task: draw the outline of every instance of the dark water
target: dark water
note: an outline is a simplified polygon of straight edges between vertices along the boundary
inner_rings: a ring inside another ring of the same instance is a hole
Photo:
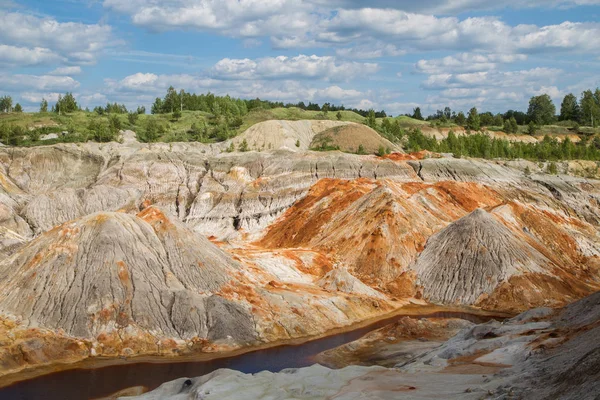
[[[0,399],[23,400],[37,399],[52,400],[91,399],[109,395],[125,388],[136,386],[144,386],[150,389],[154,389],[164,382],[183,377],[192,377],[204,375],[221,368],[227,368],[249,373],[253,373],[265,370],[278,372],[286,368],[296,368],[309,366],[313,364],[312,358],[321,352],[358,339],[369,332],[382,327],[403,317],[399,315],[355,330],[314,340],[300,345],[284,345],[227,358],[195,362],[165,363],[135,363],[91,369],[75,369],[49,374],[0,389]],[[413,318],[461,318],[476,323],[483,323],[493,318],[458,312],[438,312]]]

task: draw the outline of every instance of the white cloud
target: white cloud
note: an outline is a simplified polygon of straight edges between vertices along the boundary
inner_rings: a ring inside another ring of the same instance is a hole
[[[119,81],[111,79],[105,79],[106,86],[113,92],[146,93],[158,93],[162,94],[169,86],[173,86],[177,88],[182,88],[188,91],[207,91],[215,82],[214,80],[207,78],[185,74],[175,75],[158,75],[151,73],[138,73],[128,76]]]
[[[371,75],[378,71],[378,65],[373,63],[362,63],[342,61],[337,61],[334,57],[328,56],[321,57],[314,55],[310,56],[304,55],[289,57],[284,56],[263,58],[255,60],[247,59],[222,59],[212,68],[211,73],[214,78],[221,79],[274,79],[307,78],[337,81],[348,80],[360,76]]]
[[[489,71],[459,74],[444,74],[432,75],[425,81],[424,86],[429,89],[438,90],[436,94],[428,96],[425,108],[431,111],[448,106],[454,109],[468,110],[472,105],[485,110],[504,111],[508,109],[526,109],[528,100],[532,96],[542,94],[549,94],[557,103],[565,93],[552,83],[565,73],[559,69],[545,68],[536,68],[528,70],[506,71]]]
[[[563,71],[559,69],[547,68],[535,68],[530,70],[508,71],[509,72],[491,71],[455,74],[440,74],[430,75],[427,80],[423,82],[423,88],[436,90],[455,88],[484,87],[498,87],[521,86],[536,83],[543,83],[554,82]]]
[[[410,0],[373,0],[369,2],[369,6],[375,8],[391,8],[406,11],[439,14],[453,14],[478,10],[492,10],[506,7],[521,8],[543,7],[547,8],[558,7],[571,7],[585,5],[596,5],[600,4],[600,0],[530,0],[526,1],[518,0],[505,0],[501,1],[483,0],[422,0],[418,1]],[[355,8],[364,8],[364,1],[360,0],[311,0],[312,3],[319,5],[332,7]]]
[[[217,31],[231,36],[252,38],[267,35],[275,35],[284,31],[300,33],[309,29],[317,19],[311,13],[313,6],[300,0],[172,0],[168,2],[157,0],[132,0],[125,2],[118,0],[105,0],[103,6],[130,15],[133,24],[153,30],[184,29],[194,29],[206,31]]]
[[[106,95],[99,93],[92,93],[94,94],[78,96],[78,100],[81,106],[83,107],[94,106],[94,105],[103,104],[108,102],[108,99]]]
[[[364,2],[344,1],[337,2],[290,0],[173,0],[166,2],[159,0],[133,0],[126,2],[118,0],[104,0],[104,7],[130,15],[134,24],[153,30],[191,29],[242,38],[270,37],[273,48],[337,47],[337,55],[348,58],[372,58],[403,55],[406,51],[440,50],[481,51],[510,54],[527,54],[547,51],[592,52],[597,54],[600,50],[600,24],[567,22],[557,25],[542,26],[528,25],[511,26],[496,17],[477,17],[462,19],[455,17],[438,17],[427,12],[448,13],[454,9],[469,9],[497,7],[505,3],[476,0],[465,0],[458,2],[427,0],[416,2],[383,0],[369,3],[371,8],[364,8]],[[584,4],[599,4],[594,0],[550,1],[553,6]],[[548,2],[537,0],[534,4],[547,6]],[[518,1],[510,1],[509,5],[518,6]]]
[[[177,90],[182,89],[191,92],[205,92],[209,91],[221,95],[229,94],[234,97],[245,98],[258,98],[287,102],[309,101],[322,103],[331,102],[348,105],[357,104],[362,100],[373,96],[370,92],[363,92],[350,88],[344,88],[337,85],[321,86],[318,82],[304,83],[299,81],[286,79],[278,80],[248,80],[244,79],[234,80],[230,79],[224,80],[207,78],[203,76],[185,75],[160,75],[149,73],[136,73],[119,80],[105,80],[106,91],[102,93],[112,101],[122,102],[129,105],[149,104],[158,96],[163,96],[169,86],[174,86]]]
[[[377,41],[377,42],[339,49],[336,51],[337,55],[347,58],[358,59],[368,59],[384,57],[397,57],[405,55],[408,51],[399,49],[396,45]]]
[[[417,71],[422,73],[431,74],[458,73],[486,71],[496,69],[499,64],[510,63],[527,60],[527,56],[519,54],[486,54],[462,53],[452,56],[448,56],[440,59],[420,60],[415,65]]]
[[[4,74],[0,76],[0,87],[13,90],[29,90],[31,89],[39,91],[70,91],[76,88],[80,85],[77,81],[70,77],[43,75],[39,76],[35,75],[28,75],[20,74],[12,75]]]
[[[39,47],[32,48],[12,46],[10,45],[0,44],[0,65],[11,66],[29,66],[59,62],[63,60],[62,57],[48,49]]]
[[[40,92],[25,92],[20,94],[20,98],[21,98],[30,103],[37,103],[35,104],[41,103],[42,99],[45,99],[49,102],[57,102],[60,93],[56,92],[48,92],[44,93]]]
[[[57,68],[49,73],[51,75],[63,76],[76,75],[81,74],[82,71],[80,66],[69,66],[67,67],[61,67]]]
[[[39,18],[35,16],[21,13],[12,13],[0,11],[0,41],[7,45],[35,48],[43,48],[73,62],[82,63],[90,63],[94,62],[99,52],[108,46],[118,43],[113,40],[111,27],[107,25],[91,24],[68,22],[62,23],[50,18]]]

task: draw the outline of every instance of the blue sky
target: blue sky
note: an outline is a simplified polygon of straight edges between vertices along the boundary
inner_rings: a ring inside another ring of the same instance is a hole
[[[449,0],[374,0],[367,2],[352,0],[35,0],[20,1],[0,0],[0,95],[10,94],[28,110],[35,110],[43,97],[54,102],[60,92],[73,91],[82,106],[93,106],[117,101],[131,107],[151,104],[155,96],[162,96],[170,85],[190,92],[210,92],[246,98],[343,104],[350,107],[385,109],[390,114],[406,113],[419,105],[429,114],[446,106],[465,111],[474,106],[497,113],[510,109],[526,109],[529,97],[542,93],[550,94],[559,107],[562,97],[570,91],[579,96],[584,89],[600,87],[600,0],[533,0],[525,1]]]

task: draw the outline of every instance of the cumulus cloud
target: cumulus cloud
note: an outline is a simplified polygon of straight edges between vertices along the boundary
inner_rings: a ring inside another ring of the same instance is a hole
[[[398,1],[377,1],[369,3],[369,9],[359,2],[349,1],[328,2],[293,0],[172,0],[168,2],[157,0],[133,0],[126,2],[118,0],[104,0],[104,7],[129,15],[134,24],[153,30],[191,29],[242,38],[270,37],[274,48],[337,47],[338,55],[348,58],[371,58],[401,55],[408,51],[437,50],[441,48],[473,52],[477,50],[511,54],[525,54],[548,51],[598,52],[600,48],[600,24],[567,22],[548,26],[525,25],[511,26],[496,17],[476,17],[460,19],[454,16],[435,16],[448,13],[458,4],[460,9],[490,8],[500,3],[481,0],[466,0],[459,2],[428,0],[418,2]],[[550,1],[555,6],[595,4],[600,0]],[[536,5],[548,6],[548,2],[534,1]],[[511,5],[518,5],[518,1],[510,1]]]
[[[20,98],[26,101],[26,102],[38,104],[41,103],[42,99],[46,99],[49,102],[57,102],[60,93],[56,92],[44,92],[46,93],[38,92],[25,92],[20,94]]]
[[[546,7],[572,7],[586,5],[596,5],[600,4],[600,0],[530,0],[526,1],[518,0],[505,0],[501,2],[489,0],[422,0],[418,1],[410,0],[373,0],[369,2],[369,6],[375,8],[392,8],[405,11],[438,14],[453,14],[477,10],[492,10],[505,7],[522,8],[529,8],[541,6]],[[360,0],[311,0],[313,4],[324,6],[350,8],[364,8],[364,1]]]
[[[39,47],[29,48],[0,44],[0,65],[9,66],[29,66],[59,62],[64,60],[62,57],[48,49]]]
[[[65,67],[61,67],[57,68],[49,73],[51,75],[63,76],[76,75],[81,74],[82,70],[80,66],[69,66]]]
[[[424,81],[422,86],[426,89],[434,89],[439,90],[455,88],[484,87],[495,87],[520,86],[543,82],[547,83],[555,81],[558,76],[564,72],[560,69],[548,68],[539,68],[529,69],[531,70],[507,71],[489,71],[468,73],[452,74],[439,74],[431,75]]]
[[[267,35],[274,35],[285,31],[298,33],[309,30],[311,25],[317,20],[312,13],[313,5],[299,0],[172,0],[168,2],[157,0],[133,0],[126,2],[118,0],[105,0],[103,4],[107,8],[130,15],[133,23],[153,30],[184,29],[196,29],[206,31],[215,31],[238,37],[255,37]]]
[[[204,92],[209,91],[222,95],[228,94],[235,97],[246,98],[254,98],[258,97],[275,101],[292,102],[302,101],[325,102],[333,102],[337,104],[356,105],[362,100],[370,97],[371,93],[343,87],[336,85],[321,85],[317,82],[304,83],[300,81],[283,79],[279,80],[249,80],[243,79],[235,80],[229,79],[225,80],[209,78],[201,75],[160,75],[149,73],[137,73],[125,77],[119,80],[105,80],[106,91],[104,94],[113,101],[123,102],[127,104],[150,104],[156,96],[163,96],[170,85],[189,91]]]
[[[41,91],[70,91],[76,88],[80,85],[77,81],[70,77],[65,76],[37,75],[30,75],[18,74],[14,75],[2,74],[0,77],[0,87],[11,90],[32,90],[30,89]]]
[[[204,91],[210,89],[215,82],[213,79],[186,74],[168,75],[159,75],[151,73],[137,73],[128,76],[120,80],[106,79],[105,84],[110,90],[119,92],[148,93],[163,93],[170,85],[178,88],[183,88],[188,91]]]
[[[444,57],[440,59],[420,60],[415,65],[417,72],[428,74],[459,73],[485,71],[496,69],[501,64],[513,63],[519,61],[525,61],[528,56],[520,54],[484,54],[462,53],[456,55]]]
[[[62,23],[50,18],[41,18],[31,15],[21,13],[0,11],[0,42],[6,45],[17,46],[21,48],[27,47],[31,51],[38,49],[44,49],[47,53],[54,53],[72,62],[81,63],[90,63],[94,62],[99,52],[103,49],[115,43],[110,26],[105,25],[68,22]]]
[[[528,99],[532,96],[545,93],[550,95],[555,101],[559,101],[565,93],[552,83],[565,73],[559,69],[545,68],[535,68],[527,70],[507,71],[486,71],[457,74],[444,74],[432,75],[422,84],[425,88],[438,91],[437,93],[427,97],[427,109],[431,110],[440,109],[447,105],[453,108],[466,110],[473,106],[487,110],[525,109],[527,105]]]
[[[336,81],[348,80],[360,76],[370,75],[378,71],[378,65],[373,63],[364,63],[340,61],[331,56],[320,57],[315,55],[310,56],[304,55],[293,57],[280,56],[276,57],[268,57],[255,60],[247,59],[222,59],[211,70],[212,76],[219,79],[289,79],[294,78],[299,79],[312,78]]]
[[[323,26],[329,39],[338,43],[351,42],[358,38],[386,38],[391,42],[402,43],[407,49],[430,50],[444,49],[493,51],[497,53],[537,53],[547,51],[598,52],[600,48],[600,23],[579,23],[567,22],[557,25],[539,27],[535,25],[526,25],[510,26],[495,17],[475,17],[461,20],[455,17],[438,17],[431,15],[408,13],[404,11],[366,8],[355,10],[341,10]],[[323,32],[315,37],[322,37]]]
[[[336,54],[342,57],[354,59],[370,59],[384,57],[397,57],[405,55],[408,51],[399,49],[396,45],[377,41],[373,43],[337,49]]]

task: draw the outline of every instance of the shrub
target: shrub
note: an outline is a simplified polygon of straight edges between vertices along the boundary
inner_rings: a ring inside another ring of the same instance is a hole
[[[243,141],[239,144],[238,149],[241,152],[247,152],[249,149],[248,144],[246,140],[247,139],[243,139]]]
[[[556,175],[558,174],[558,170],[557,166],[555,162],[550,162],[547,167],[546,170],[547,173],[552,175]]]

